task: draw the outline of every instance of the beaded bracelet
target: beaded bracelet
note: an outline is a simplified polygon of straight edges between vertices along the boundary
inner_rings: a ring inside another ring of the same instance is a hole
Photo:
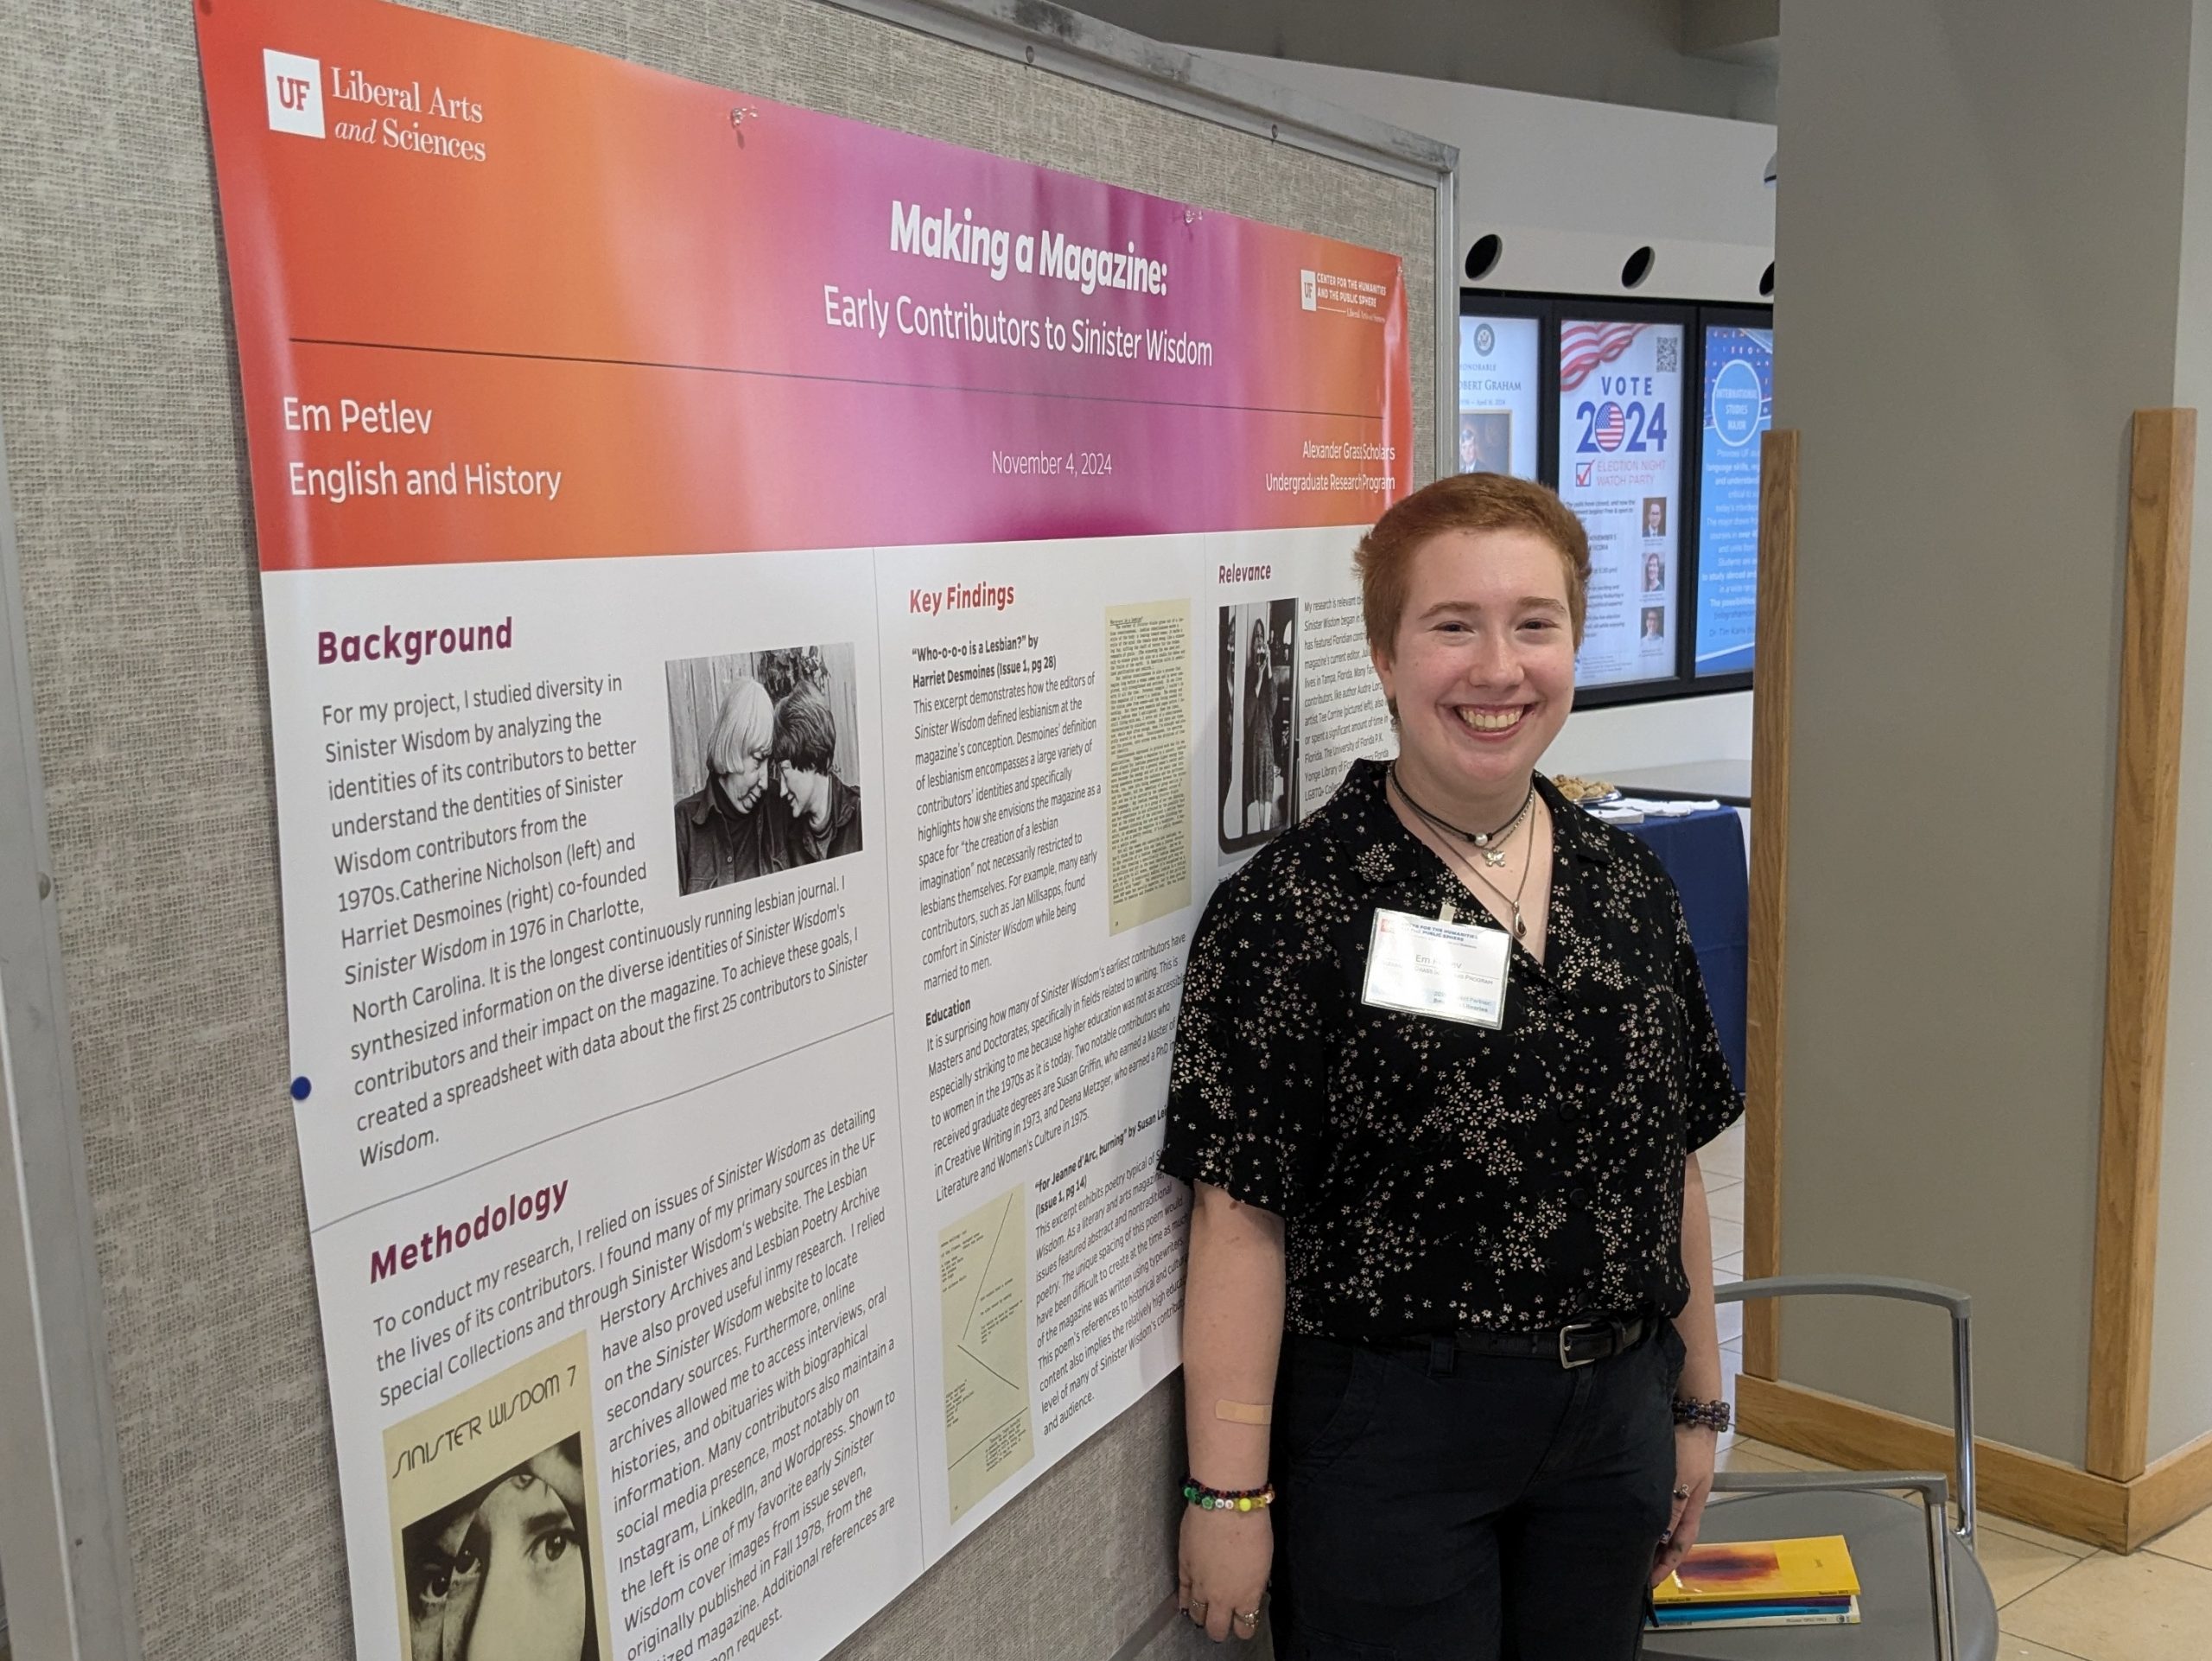
[[[1732,1429],[1732,1410],[1726,1401],[1701,1401],[1687,1398],[1676,1398],[1673,1403],[1673,1418],[1676,1425],[1709,1429],[1725,1435]]]
[[[1230,1510],[1246,1512],[1265,1509],[1273,1504],[1276,1494],[1272,1483],[1249,1491],[1224,1491],[1207,1487],[1187,1474],[1179,1490],[1186,1503],[1207,1510]]]

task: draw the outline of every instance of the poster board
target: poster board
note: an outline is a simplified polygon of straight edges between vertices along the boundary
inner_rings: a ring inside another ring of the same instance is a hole
[[[23,118],[0,182],[16,224],[0,281],[22,328],[0,345],[0,391],[20,557],[24,672],[39,723],[49,929],[68,1006],[27,1031],[69,1038],[51,1109],[73,1118],[84,1229],[100,1283],[79,1340],[108,1389],[56,1407],[112,1418],[106,1506],[99,1470],[72,1476],[81,1613],[135,1609],[148,1654],[344,1653],[331,1461],[287,1104],[271,1095],[285,1061],[260,647],[208,166],[186,10],[16,4],[6,21],[27,47],[0,73]],[[1432,445],[1437,342],[1423,260],[1439,247],[1435,151],[1332,137],[1325,115],[1304,123],[1266,89],[1226,81],[1189,112],[1194,73],[1149,73],[1154,55],[1055,15],[1027,31],[1007,29],[992,8],[926,7],[961,43],[820,5],[764,5],[709,18],[691,9],[487,14],[696,77],[1103,173],[1120,182],[1398,251],[1408,261],[1419,452]],[[952,1558],[850,1646],[858,1654],[925,1632],[981,1655],[1136,1630],[1150,1601],[1138,1567],[1158,1560],[1173,1514],[1162,1509],[1144,1530],[1097,1540],[1080,1563],[1018,1526]],[[1157,1391],[1052,1473],[1070,1492],[1151,1493],[1173,1455],[1173,1401]],[[129,60],[129,130],[84,122]],[[34,1204],[72,1198],[66,1161],[41,1164]],[[1048,1573],[1065,1600],[1024,1600],[1027,1577]],[[94,1649],[130,1654],[137,1635]]]

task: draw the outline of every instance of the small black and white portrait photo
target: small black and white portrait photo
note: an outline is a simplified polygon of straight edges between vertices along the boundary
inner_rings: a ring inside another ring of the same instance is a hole
[[[401,1530],[409,1628],[408,1661],[601,1661],[588,1506],[580,1438],[573,1435]]]
[[[1507,473],[1510,468],[1513,414],[1510,410],[1463,410],[1460,413],[1459,443],[1461,472]]]
[[[1642,499],[1643,533],[1645,538],[1663,538],[1667,533],[1668,500],[1662,496]]]
[[[857,692],[854,647],[847,642],[671,661],[666,669],[675,791],[674,827],[678,889],[686,895],[861,850]]]
[[[1647,641],[1657,641],[1664,639],[1666,614],[1664,607],[1649,607],[1641,609],[1641,640]]]
[[[1294,814],[1296,797],[1295,726],[1297,600],[1287,597],[1220,608],[1219,790],[1218,831],[1222,849],[1232,852],[1254,846],[1281,830]]]

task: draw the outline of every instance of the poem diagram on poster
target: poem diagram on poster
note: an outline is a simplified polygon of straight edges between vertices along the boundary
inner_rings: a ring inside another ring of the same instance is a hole
[[[955,1521],[1032,1456],[1033,1442],[1028,1379],[1028,1288],[1024,1195],[1017,1187],[944,1229],[939,1242],[947,1468]]]

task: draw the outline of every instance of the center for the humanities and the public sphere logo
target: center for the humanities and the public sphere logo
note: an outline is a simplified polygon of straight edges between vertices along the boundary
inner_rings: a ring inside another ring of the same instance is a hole
[[[322,138],[326,134],[319,60],[265,48],[264,54],[269,124],[271,130]]]

